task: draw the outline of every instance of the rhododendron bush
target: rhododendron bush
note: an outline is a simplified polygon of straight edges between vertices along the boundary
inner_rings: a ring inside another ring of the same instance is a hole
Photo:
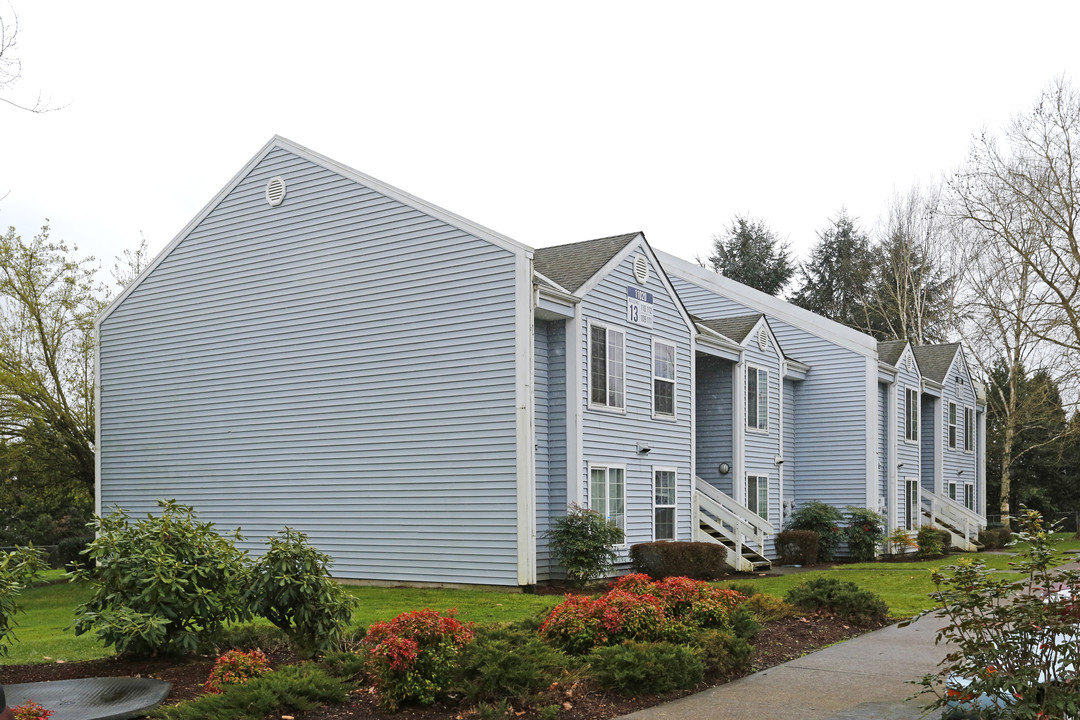
[[[410,701],[428,705],[434,703],[450,684],[459,651],[474,638],[474,634],[471,628],[452,617],[453,611],[444,616],[435,610],[425,609],[401,614],[389,622],[374,623],[368,630],[363,642],[368,649],[368,670],[378,695],[380,707],[394,711],[401,703]]]
[[[616,644],[626,640],[687,642],[697,630],[708,628],[722,629],[730,627],[732,614],[746,598],[736,592],[714,587],[705,582],[676,577],[654,581],[646,574],[634,574],[622,577],[614,583],[610,591],[599,597],[571,596],[554,608],[539,630],[543,637],[565,651],[576,654],[585,653],[598,646]]]

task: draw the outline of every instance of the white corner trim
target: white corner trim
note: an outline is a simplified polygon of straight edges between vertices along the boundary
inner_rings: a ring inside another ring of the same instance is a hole
[[[536,504],[534,392],[534,361],[535,337],[532,284],[532,259],[524,253],[517,253],[516,262],[515,308],[516,312],[515,333],[516,343],[516,414],[517,460],[516,464],[517,490],[516,512],[517,520],[517,565],[518,585],[523,586],[535,584],[537,576],[536,559]]]
[[[94,511],[97,516],[102,516],[102,495],[101,491],[102,483],[101,412],[101,393],[100,328],[96,321],[93,327],[94,355],[94,378],[93,399],[94,403],[95,435],[94,459],[95,467]]]
[[[583,392],[583,334],[586,324],[582,320],[580,304],[575,306],[575,317],[566,322],[566,362],[567,430],[567,503],[580,505],[584,502],[583,456],[583,406],[586,401]]]
[[[865,366],[866,374],[866,394],[868,413],[866,433],[866,508],[876,512],[879,506],[878,477],[878,464],[879,446],[878,439],[880,410],[878,406],[879,401],[876,352],[875,357],[867,358]]]

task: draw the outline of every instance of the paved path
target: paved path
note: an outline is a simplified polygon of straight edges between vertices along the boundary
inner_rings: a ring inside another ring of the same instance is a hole
[[[904,628],[890,626],[706,691],[625,716],[626,720],[853,720],[912,720],[925,717],[938,717],[939,713],[927,716],[921,709],[926,699],[906,700],[920,689],[908,682],[935,670],[947,651],[944,645],[935,645],[936,632],[942,620],[927,616]]]

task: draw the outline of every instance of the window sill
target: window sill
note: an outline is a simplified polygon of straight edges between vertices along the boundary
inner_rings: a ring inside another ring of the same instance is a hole
[[[590,403],[587,407],[588,410],[615,415],[626,415],[626,411],[625,407],[620,408],[603,405],[599,405]]]

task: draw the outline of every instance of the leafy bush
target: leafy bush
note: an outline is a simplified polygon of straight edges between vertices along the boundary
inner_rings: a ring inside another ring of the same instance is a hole
[[[622,542],[624,537],[623,530],[596,511],[571,504],[566,515],[555,520],[554,527],[545,534],[552,556],[566,571],[568,580],[581,586],[592,580],[607,576],[611,571],[617,556],[614,546]]]
[[[631,545],[629,553],[631,564],[635,572],[644,573],[655,579],[677,576],[687,577],[698,580],[716,580],[726,572],[727,547],[713,542],[674,542],[659,541]]]
[[[978,538],[984,550],[994,550],[1001,549],[1009,545],[1012,541],[1012,533],[1009,528],[1001,527],[997,527],[980,530]],[[1079,537],[1074,539],[1080,539]]]
[[[24,703],[16,707],[12,708],[14,720],[48,720],[56,711],[48,709],[30,699]]]
[[[888,612],[888,606],[880,597],[869,591],[861,589],[854,583],[833,578],[816,578],[792,588],[785,597],[788,602],[801,608],[812,611],[823,610],[833,613],[856,624],[865,624],[884,619]]]
[[[680,689],[691,689],[704,679],[704,664],[699,653],[684,645],[677,645],[665,642],[645,643],[627,641],[622,644],[599,648],[591,656],[593,678],[605,689],[616,689],[628,695],[653,694]]]
[[[106,646],[115,645],[117,652],[143,655],[163,651],[187,653],[196,651],[200,638],[217,636],[226,621],[241,621],[250,617],[241,595],[245,576],[244,554],[234,546],[240,532],[227,539],[218,534],[210,522],[198,522],[193,508],[168,500],[160,500],[161,515],[133,521],[121,510],[94,520],[97,537],[89,546],[89,560],[100,563],[92,570],[78,570],[72,575],[87,581],[93,589],[90,600],[76,608],[75,635],[93,631]]]
[[[843,514],[839,509],[819,501],[811,501],[800,506],[789,517],[785,526],[786,530],[807,530],[815,532],[818,536],[818,554],[815,561],[829,562],[834,559],[841,537],[840,524],[843,519]]]
[[[83,553],[94,539],[94,536],[67,537],[59,541],[53,555],[53,562],[56,567],[76,569],[89,567],[88,558]]]
[[[776,541],[780,565],[808,565],[816,562],[819,554],[819,534],[812,530],[786,530],[777,534]]]
[[[853,558],[859,562],[873,561],[876,556],[878,547],[885,540],[885,529],[887,525],[887,518],[871,510],[862,507],[848,505],[846,509],[847,513],[847,523],[843,531],[844,537],[847,541],[849,550]]]
[[[290,642],[286,635],[277,627],[262,624],[244,623],[225,627],[218,634],[211,638],[201,638],[197,652],[208,655],[213,654],[219,654],[227,650],[235,650],[248,651],[257,649],[269,653],[290,648]]]
[[[338,651],[326,654],[319,661],[319,666],[328,672],[331,676],[345,680],[349,680],[358,676],[364,671],[367,661],[367,652]]]
[[[918,549],[918,542],[910,536],[909,531],[901,527],[896,527],[888,535],[886,539],[890,552],[894,554],[902,554],[911,549]]]
[[[269,660],[261,650],[254,650],[247,652],[235,650],[230,650],[221,655],[217,660],[212,668],[205,686],[206,692],[213,694],[220,693],[227,686],[242,684],[253,678],[257,677],[270,670]]]
[[[0,656],[7,656],[9,645],[14,644],[15,638],[13,630],[16,624],[13,616],[21,609],[16,602],[17,596],[46,566],[41,553],[32,547],[25,547],[9,552],[0,551]]]
[[[222,693],[204,695],[195,700],[172,706],[163,706],[151,711],[149,717],[171,720],[262,720],[267,716],[280,717],[283,712],[311,710],[332,703],[344,703],[348,698],[349,685],[339,679],[332,677],[323,669],[311,663],[289,665],[250,680],[242,685],[228,686]]]
[[[933,526],[927,525],[919,528],[916,541],[918,546],[917,557],[921,559],[935,558],[945,554],[945,544],[942,538],[942,534],[938,529]]]
[[[939,607],[935,616],[948,622],[939,630],[937,639],[953,648],[939,667],[936,675],[927,675],[921,680],[925,692],[936,696],[930,707],[940,708],[955,697],[948,694],[948,678],[957,676],[971,680],[963,692],[1001,700],[1004,709],[1001,716],[1013,718],[1053,718],[1076,717],[1080,707],[1075,678],[1066,668],[1080,666],[1080,645],[1075,640],[1080,609],[1076,594],[1047,592],[1049,588],[1080,588],[1080,572],[1056,567],[1060,559],[1051,530],[1044,526],[1040,513],[1024,508],[1017,519],[1018,540],[1030,545],[1018,554],[1014,566],[1016,573],[989,572],[981,561],[964,558],[955,565],[933,571],[932,576],[937,589],[932,595]]]
[[[362,642],[368,650],[368,669],[378,694],[378,704],[385,709],[395,710],[404,702],[415,702],[426,705],[433,704],[450,685],[454,668],[461,649],[473,639],[473,630],[450,616],[444,616],[430,609],[402,613],[392,620],[373,624]]]
[[[567,655],[547,644],[534,632],[504,627],[478,631],[474,641],[463,648],[458,660],[456,686],[472,701],[496,701],[508,699],[519,705],[527,696],[545,690],[562,675],[563,671],[575,664]]]
[[[726,675],[744,670],[749,667],[753,648],[747,640],[730,631],[711,629],[699,632],[692,641],[692,646],[698,649],[706,670],[709,674]]]
[[[759,593],[749,597],[741,607],[750,611],[758,622],[768,622],[794,616],[801,614],[799,609],[779,597],[763,593]]]
[[[731,614],[731,630],[737,637],[751,642],[757,635],[761,628],[760,624],[756,619],[752,611],[744,607],[740,607]]]
[[[306,534],[286,527],[275,537],[268,538],[269,550],[252,565],[247,593],[247,600],[253,612],[266,618],[288,636],[300,657],[309,658],[339,647],[357,601],[331,578],[328,568],[332,558],[308,544]]]
[[[736,592],[711,586],[707,583],[686,578],[669,578],[655,582],[645,574],[626,575],[616,581],[609,592],[597,598],[568,596],[566,600],[552,610],[540,627],[541,636],[572,655],[584,653],[597,646],[614,644],[627,640],[645,641],[662,640],[687,642],[699,628],[730,628],[733,614],[744,598]]]

